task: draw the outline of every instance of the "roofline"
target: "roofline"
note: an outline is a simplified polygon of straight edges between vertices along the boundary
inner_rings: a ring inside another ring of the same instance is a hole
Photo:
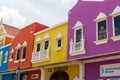
[[[7,34],[6,33],[6,37],[11,38],[15,38],[15,36]]]
[[[8,44],[1,47],[0,48],[1,49],[11,45],[11,43]]]
[[[41,33],[55,28],[63,24],[68,23],[67,19],[66,21],[64,21],[53,26],[49,27],[48,28],[38,32],[34,33],[34,35],[40,34]]]

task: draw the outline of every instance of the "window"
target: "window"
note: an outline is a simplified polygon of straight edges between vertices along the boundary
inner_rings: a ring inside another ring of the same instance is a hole
[[[108,41],[107,27],[107,16],[104,14],[106,13],[100,12],[98,16],[97,15],[96,19],[93,20],[96,22],[96,41],[93,42],[97,45],[107,43]]]
[[[98,34],[97,32],[98,36],[98,40],[106,39],[107,37],[106,22],[106,20],[104,20],[99,22],[98,21],[98,26],[97,30],[98,28]]]
[[[56,50],[60,50],[62,47],[62,37],[61,33],[58,33],[57,37],[56,38],[57,42],[56,46]]]
[[[0,51],[0,68],[2,64],[2,59],[3,51]]]
[[[40,43],[37,43],[37,45],[36,49],[37,47],[36,52],[38,52],[40,51]]]
[[[23,59],[25,59],[26,55],[26,47],[27,46],[23,47],[22,58]]]
[[[49,45],[49,41],[47,39],[44,44],[44,50],[48,49]]]
[[[61,47],[61,39],[58,39],[58,42],[57,47]]]
[[[120,6],[116,6],[116,7],[110,15],[111,16],[112,16],[113,30],[113,37],[111,39],[114,41],[120,40]]]
[[[114,18],[114,27],[115,31],[113,32],[115,32],[115,36],[120,36],[120,15],[116,16]]]
[[[26,55],[27,43],[25,40],[24,43],[22,45],[22,57],[21,61],[25,61]]]
[[[7,63],[8,57],[8,52],[7,52],[3,55],[5,56],[4,63]]]
[[[80,42],[82,37],[82,30],[81,29],[77,29],[75,32],[75,42]]]
[[[19,60],[20,58],[20,49],[17,49],[16,54],[16,60]]]
[[[9,61],[12,61],[14,56],[14,50],[13,48],[10,52],[9,57]]]
[[[82,23],[83,22],[77,21],[75,25],[72,29],[74,30],[74,39],[71,39],[70,42],[70,55],[73,56],[83,54],[85,53],[85,40],[83,34],[83,29],[84,27]]]

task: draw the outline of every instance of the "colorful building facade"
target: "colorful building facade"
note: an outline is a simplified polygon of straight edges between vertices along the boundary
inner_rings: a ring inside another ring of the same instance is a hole
[[[32,56],[32,66],[35,67],[39,67],[43,69],[43,72],[40,74],[44,76],[45,77],[38,79],[41,80],[68,80],[79,79],[80,75],[79,76],[80,70],[80,63],[71,63],[67,62],[67,39],[68,33],[67,35],[68,31],[68,23],[66,22],[62,22],[64,23],[61,23],[51,28],[46,29],[42,31],[38,32],[34,34],[35,38],[34,43],[34,50]]]
[[[3,47],[0,48],[0,72],[4,72],[8,70],[8,57],[10,49],[10,45],[10,44]]]
[[[12,42],[14,38],[17,34],[19,31],[19,29],[9,25],[3,23],[3,20],[1,18],[0,25],[0,47],[2,47]]]
[[[20,30],[16,37],[14,39],[10,47],[10,52],[8,66],[8,71],[12,71],[11,72],[10,74],[9,72],[5,74],[7,75],[5,76],[10,75],[12,74],[12,75],[14,79],[19,78],[21,80],[27,79],[29,80],[33,80],[28,78],[29,74],[29,73],[34,72],[33,70],[35,69],[28,69],[32,67],[31,62],[32,53],[33,49],[34,35],[34,33],[42,30],[48,28],[47,26],[40,24],[36,22],[34,23],[29,25]],[[15,74],[16,74],[17,71],[18,76],[13,74]],[[19,73],[18,75],[18,71],[19,69]]]
[[[67,55],[66,57],[67,49],[67,42],[66,44],[67,40],[68,26],[67,22],[63,22],[63,23],[57,25],[51,28],[46,29],[42,31],[38,32],[34,34],[34,47],[32,57],[32,65],[33,67],[47,65],[58,63],[63,62],[65,62],[67,58],[66,59]]]
[[[120,54],[119,56],[120,50],[120,46],[119,48],[120,40],[120,33],[119,35],[120,30],[119,25],[120,27],[120,1],[118,0],[113,0],[95,1],[86,1],[78,0],[77,4],[69,11],[68,25],[69,23],[68,34],[68,56],[67,55],[68,60],[80,60],[80,62],[84,63],[83,66],[84,66],[83,73],[83,79],[88,80],[119,80],[120,75],[117,75],[116,71],[117,69],[119,74],[119,60]]]

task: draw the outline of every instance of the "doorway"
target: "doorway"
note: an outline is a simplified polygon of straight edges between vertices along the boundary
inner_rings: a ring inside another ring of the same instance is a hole
[[[63,71],[57,71],[55,72],[51,75],[50,80],[69,80],[69,77],[67,73]]]

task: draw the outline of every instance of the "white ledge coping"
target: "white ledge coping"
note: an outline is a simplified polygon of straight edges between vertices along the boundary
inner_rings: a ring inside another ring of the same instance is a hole
[[[108,42],[108,39],[104,39],[95,41],[93,42],[97,45],[104,44]]]

